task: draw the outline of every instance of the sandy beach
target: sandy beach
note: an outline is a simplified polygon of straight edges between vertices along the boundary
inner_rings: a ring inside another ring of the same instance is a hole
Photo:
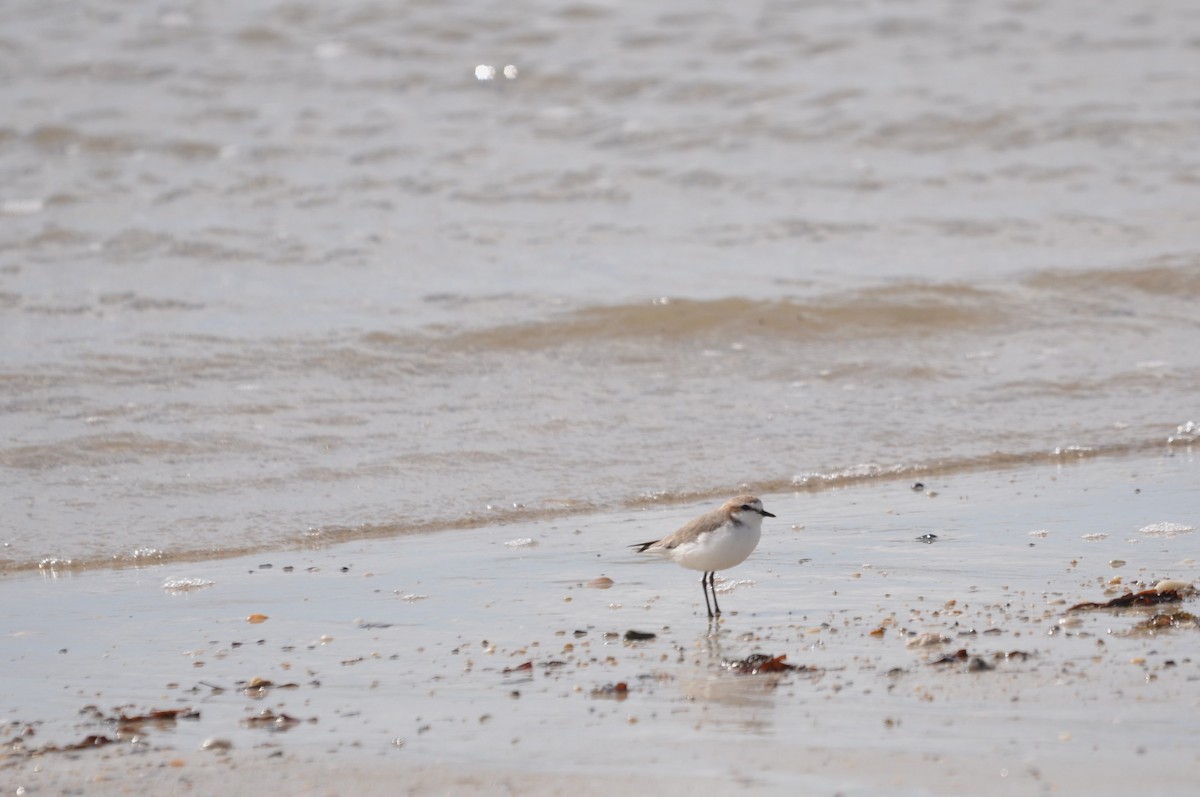
[[[503,527],[354,543],[223,561],[4,578],[2,605],[37,607],[34,613],[6,612],[2,638],[5,669],[3,779],[15,794],[287,793],[292,794],[602,794],[686,794],[697,788],[750,788],[755,793],[951,795],[1181,793],[1200,776],[1194,683],[1199,673],[1193,599],[1140,608],[1067,611],[1071,606],[1153,587],[1163,579],[1196,580],[1197,465],[1189,448],[1151,457],[1074,459],[1051,465],[925,477],[919,491],[910,480],[876,479],[848,487],[762,496],[773,513],[758,551],[720,584],[725,617],[710,626],[693,573],[627,552],[623,545],[675,527],[706,505],[650,507],[633,515],[593,515]],[[120,721],[154,712],[182,712],[177,716]],[[766,672],[737,671],[767,661]]]

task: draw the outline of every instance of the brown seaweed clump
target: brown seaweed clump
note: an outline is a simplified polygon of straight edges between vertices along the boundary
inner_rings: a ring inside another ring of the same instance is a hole
[[[1131,592],[1104,602],[1086,602],[1077,604],[1069,608],[1067,612],[1148,606],[1182,601],[1183,597],[1179,590],[1169,589],[1164,590],[1150,589],[1135,593]]]

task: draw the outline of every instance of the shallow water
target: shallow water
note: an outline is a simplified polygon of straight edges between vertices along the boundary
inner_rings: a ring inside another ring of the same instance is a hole
[[[641,9],[535,3],[404,4],[214,3],[188,10],[10,3],[0,37],[5,116],[0,129],[0,476],[4,485],[0,568],[10,570],[185,559],[686,499],[908,470],[983,468],[1087,452],[1157,451],[1197,414],[1200,276],[1194,78],[1200,11],[1188,3],[973,7],[924,0],[910,3],[754,3],[708,12],[680,3]],[[475,80],[477,64],[516,65],[516,79]]]

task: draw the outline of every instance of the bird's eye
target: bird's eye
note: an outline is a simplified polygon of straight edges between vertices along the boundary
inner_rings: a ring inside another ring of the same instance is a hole
[[[741,510],[752,511],[753,509],[749,504],[745,504],[741,506]]]

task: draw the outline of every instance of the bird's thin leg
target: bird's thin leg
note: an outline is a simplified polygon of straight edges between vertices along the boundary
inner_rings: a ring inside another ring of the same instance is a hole
[[[721,611],[717,602],[717,597],[715,589],[715,571],[709,573],[709,584],[712,594],[715,615],[720,616]]]
[[[704,594],[708,616],[711,619],[714,615],[712,609],[709,604],[707,580],[709,573],[704,572],[701,579],[702,589]]]

